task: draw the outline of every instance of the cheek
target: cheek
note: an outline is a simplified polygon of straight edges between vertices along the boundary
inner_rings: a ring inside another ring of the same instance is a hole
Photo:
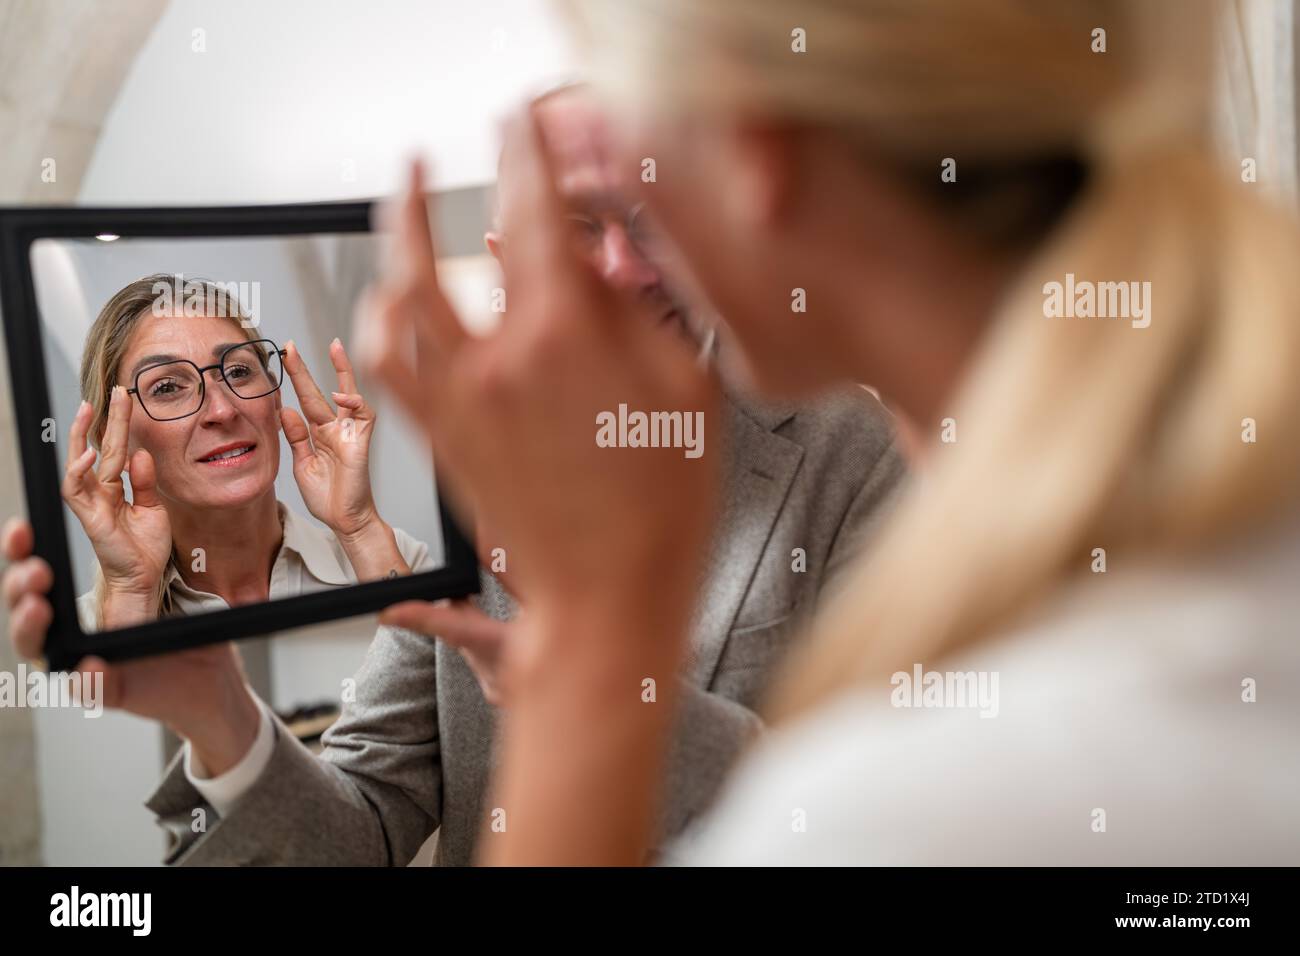
[[[264,440],[271,444],[277,442],[280,425],[279,411],[273,399],[268,397],[264,400],[258,400],[256,409],[252,411],[250,417],[255,427]]]
[[[722,141],[707,129],[667,129],[646,127],[627,140],[625,161],[640,163],[644,157],[656,158],[656,182],[640,184],[639,193],[653,214],[657,226],[667,235],[675,268],[668,271],[686,277],[687,292],[710,303],[728,326],[733,358],[748,379],[780,395],[800,390],[787,380],[786,364],[802,364],[797,357],[809,344],[807,316],[795,313],[790,282],[779,262],[728,204],[726,186],[731,175]]]
[[[661,155],[659,170],[671,170],[671,174],[652,182],[638,184],[638,198],[645,202],[655,231],[663,237],[655,256],[671,272],[685,272],[714,299],[719,274],[730,271],[727,261],[735,250],[735,243],[728,242],[719,214],[716,191],[709,188],[706,172],[693,165],[691,155],[684,149]]]
[[[128,452],[131,456],[139,449],[147,450],[154,461],[156,471],[160,473],[173,462],[183,456],[185,428],[165,428],[163,423],[158,423],[148,419],[141,413],[139,420],[134,415],[128,431]]]
[[[765,293],[751,252],[743,238],[729,229],[716,191],[701,177],[691,176],[683,180],[657,184],[646,191],[647,203],[668,240],[664,263],[666,272],[675,277],[682,277],[677,284],[684,287],[690,296],[706,301],[731,323],[753,321],[756,311],[771,311],[770,295]]]

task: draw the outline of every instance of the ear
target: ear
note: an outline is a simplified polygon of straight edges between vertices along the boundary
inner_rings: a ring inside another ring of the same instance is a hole
[[[789,128],[766,123],[742,123],[731,130],[727,152],[731,155],[731,175],[726,178],[727,203],[733,216],[748,225],[770,227],[780,224],[793,204],[795,185],[794,176],[797,132]]]
[[[501,266],[504,267],[504,238],[503,234],[492,231],[488,231],[484,237],[485,245],[490,254],[494,257]]]

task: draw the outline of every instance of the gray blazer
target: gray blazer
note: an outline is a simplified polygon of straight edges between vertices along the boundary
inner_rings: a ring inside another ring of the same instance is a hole
[[[762,727],[754,708],[781,654],[833,577],[850,561],[883,502],[905,473],[884,411],[866,392],[855,388],[806,406],[776,406],[735,399],[728,402],[724,506],[692,631],[679,717],[666,774],[660,830],[664,841],[677,834],[709,803],[738,753]],[[323,737],[324,753],[315,757],[277,722],[273,759],[252,787],[222,819],[186,780],[179,752],[147,804],[170,835],[164,862],[181,864],[402,865],[410,861],[430,834],[439,829],[437,864],[469,864],[492,809],[483,805],[493,764],[496,719],[458,651],[414,632],[380,627],[356,678],[356,698]],[[492,577],[484,572],[483,610],[505,619],[513,612],[510,601]],[[206,832],[193,833],[196,808],[205,808]],[[796,550],[801,548],[807,569],[800,571]]]

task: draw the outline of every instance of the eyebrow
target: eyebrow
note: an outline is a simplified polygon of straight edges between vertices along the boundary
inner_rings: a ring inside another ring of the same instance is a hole
[[[141,358],[132,369],[130,375],[133,380],[143,369],[154,365],[187,360],[182,357],[172,354],[153,354]],[[215,359],[227,350],[235,346],[248,343],[240,342],[223,343],[213,346],[211,353]]]
[[[603,188],[576,188],[562,192],[562,197],[571,214],[590,216],[608,215],[615,218],[626,215],[637,203],[628,201],[617,193]]]
[[[141,358],[131,370],[130,376],[133,380],[137,374],[145,368],[154,365],[174,361],[182,360],[177,356],[169,354],[155,354]]]

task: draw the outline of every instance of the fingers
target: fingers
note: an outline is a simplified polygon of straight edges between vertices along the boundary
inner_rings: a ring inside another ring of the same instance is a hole
[[[101,444],[101,459],[98,475],[100,482],[106,484],[121,483],[121,474],[125,470],[128,445],[128,433],[131,408],[131,397],[122,386],[113,386],[110,403],[108,421]]]
[[[285,367],[288,372],[300,405],[308,420],[315,425],[325,425],[335,419],[335,412],[314,381],[294,343],[290,341],[286,345]]]
[[[69,457],[61,490],[65,500],[78,516],[82,517],[82,509],[97,483],[93,468],[96,458],[96,453],[94,447],[86,447],[80,456],[74,459]]]
[[[429,223],[429,206],[426,191],[426,177],[422,162],[417,159],[411,163],[405,192],[393,210],[395,214],[392,224],[398,240],[394,249],[395,263],[398,268],[395,277],[401,284],[415,284],[427,278],[431,272],[436,276],[436,249]]]
[[[53,614],[52,607],[47,599],[42,595],[28,593],[20,597],[18,604],[11,609],[9,621],[12,642],[17,653],[22,657],[33,660],[43,657],[45,639],[52,622]]]
[[[83,400],[80,405],[72,423],[69,434],[69,442],[68,463],[78,459],[84,454],[88,446],[87,433],[93,413],[91,405]]]
[[[47,594],[53,583],[53,575],[50,566],[40,557],[30,557],[16,563],[6,570],[0,585],[7,608],[14,608],[25,594],[34,594],[41,597]]]
[[[427,391],[417,374],[417,366],[409,361],[412,337],[409,323],[402,318],[403,309],[410,307],[399,304],[397,295],[385,289],[375,288],[367,290],[358,303],[355,324],[361,334],[362,350],[361,358],[374,381],[382,381],[386,390],[396,398],[404,410],[418,425],[427,430],[427,417],[433,412],[428,406]],[[417,354],[434,354],[436,345],[417,350]],[[431,373],[426,369],[421,369],[427,375]]]
[[[490,617],[467,601],[459,601],[448,603],[435,603],[420,601],[408,601],[391,606],[381,613],[380,622],[386,625],[410,630],[436,637],[456,647],[470,649],[486,649],[501,643],[508,624]]]
[[[437,612],[448,606],[449,601],[432,602],[413,600],[392,605],[382,611],[379,617],[380,623],[390,626],[403,628],[431,635],[436,632],[429,625],[439,620]]]
[[[569,234],[563,228],[565,208],[556,191],[549,156],[539,129],[535,113],[531,107],[508,122],[501,166],[508,169],[517,200],[512,205],[516,220],[506,228],[524,239],[511,245],[509,274],[520,285],[533,289],[544,289],[559,276],[573,269],[574,263],[569,246]]]
[[[429,212],[421,163],[413,162],[407,191],[398,210],[395,254],[398,267],[395,285],[409,296],[410,317],[414,319],[417,329],[425,327],[435,343],[446,349],[454,349],[465,339],[466,333],[458,318],[443,297],[438,278],[436,250],[429,221]]]
[[[306,463],[314,453],[310,440],[308,427],[299,412],[287,407],[281,409],[281,423],[286,439],[289,443],[295,468]]]
[[[331,396],[341,410],[346,409],[349,414],[339,417],[350,417],[358,419],[363,419],[373,417],[373,412],[360,394],[348,394],[340,392],[332,392]]]
[[[96,458],[95,450],[88,445],[87,434],[92,414],[92,408],[88,402],[82,401],[72,423],[69,434],[69,452],[65,467],[65,475],[61,490],[62,496],[71,505],[80,498],[82,492],[90,489],[90,483],[94,477],[88,473]]]
[[[14,647],[23,658],[34,659],[42,656],[45,637],[52,620],[52,608],[46,596],[53,583],[53,573],[48,563],[39,558],[28,558],[6,569],[1,587],[6,605],[9,609],[9,629]]]
[[[369,420],[374,418],[373,412],[357,389],[354,371],[345,349],[340,340],[336,337],[331,344],[330,355],[338,377],[339,389],[330,394],[339,409],[339,419],[352,417],[361,420]]]
[[[386,211],[387,224],[394,232],[392,266],[379,283],[362,297],[356,313],[362,362],[375,379],[382,381],[407,414],[431,436],[432,401],[439,383],[445,380],[444,370],[454,355],[469,339],[457,315],[444,296],[438,282],[435,245],[429,223],[422,167],[417,163],[412,166],[408,187],[402,198]]]
[[[129,472],[133,496],[133,507],[153,508],[161,507],[161,501],[157,491],[155,464],[150,453],[143,448],[137,450],[131,458],[129,464]]]
[[[30,523],[17,517],[11,517],[5,523],[0,533],[0,550],[6,559],[12,562],[20,561],[30,556],[34,545],[34,534]]]
[[[383,226],[393,233],[391,265],[374,288],[368,290],[358,305],[357,324],[362,330],[362,360],[371,372],[381,374],[386,386],[393,389],[409,412],[420,389],[412,387],[416,376],[410,372],[411,356],[418,375],[429,375],[431,364],[464,341],[465,331],[443,296],[438,282],[435,244],[429,224],[422,165],[417,161],[412,164],[407,188],[401,198],[384,208]]]
[[[354,372],[350,360],[340,339],[335,337],[329,347],[331,361],[336,371],[339,385],[338,392],[347,393],[356,393],[357,389]]]

